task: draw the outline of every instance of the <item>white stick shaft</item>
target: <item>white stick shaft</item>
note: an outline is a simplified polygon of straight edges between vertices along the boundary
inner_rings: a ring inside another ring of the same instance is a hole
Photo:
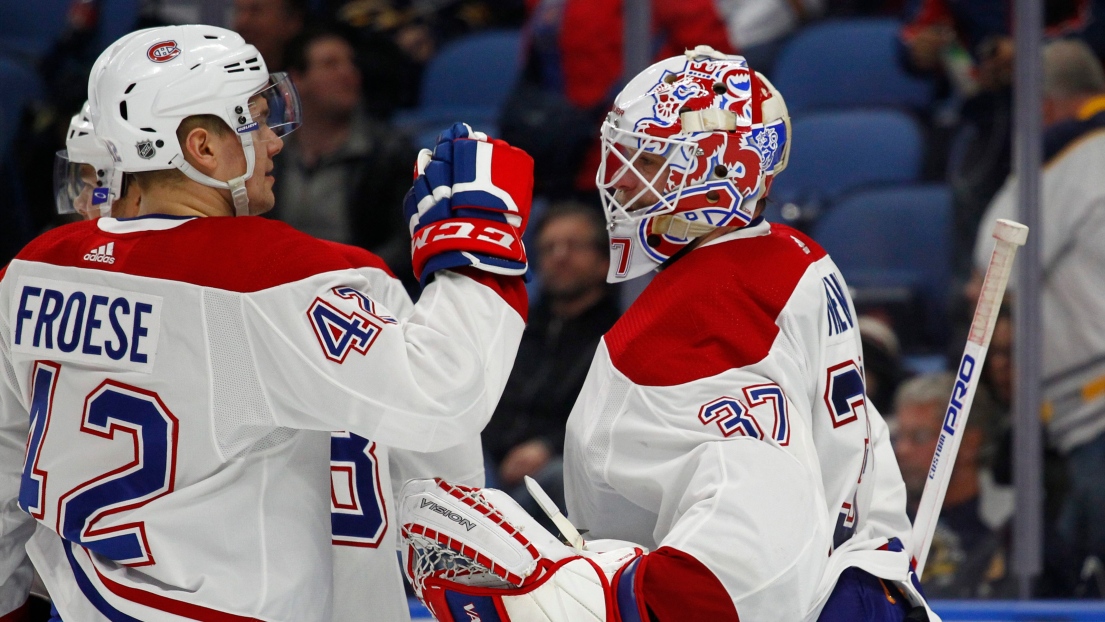
[[[918,579],[922,575],[961,440],[962,435],[974,397],[1017,249],[1025,243],[1028,228],[1012,221],[1000,220],[995,225],[994,236],[997,240],[983,283],[964,352],[958,367],[956,381],[945,415],[926,483],[913,526],[910,555],[915,562]]]
[[[584,542],[581,535],[567,518],[563,516],[557,505],[543,489],[537,481],[526,475],[524,479],[527,490],[573,548],[583,550]]]

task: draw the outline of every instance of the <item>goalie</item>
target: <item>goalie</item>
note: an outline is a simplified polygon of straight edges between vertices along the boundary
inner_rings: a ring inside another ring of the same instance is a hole
[[[765,221],[762,214],[773,179],[787,166],[791,124],[781,94],[741,58],[702,47],[651,66],[627,84],[602,127],[603,158],[597,180],[610,227],[611,283],[661,270],[601,343],[567,425],[565,475],[568,516],[591,536],[628,542],[593,541],[580,550],[561,545],[520,516],[497,491],[478,491],[422,481],[409,484],[401,510],[411,573],[434,614],[443,620],[799,621],[867,621],[937,620],[912,580],[904,488],[882,417],[866,397],[862,353],[854,308],[840,270],[814,241],[794,229]]]

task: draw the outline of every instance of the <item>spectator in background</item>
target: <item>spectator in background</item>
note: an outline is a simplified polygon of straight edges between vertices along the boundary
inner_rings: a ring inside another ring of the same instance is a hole
[[[979,221],[987,206],[1009,174],[1012,155],[1012,82],[1015,46],[1012,38],[1013,0],[911,0],[906,10],[908,23],[902,29],[905,65],[913,70],[946,79],[961,105],[956,120],[936,120],[937,130],[932,151],[940,155],[930,168],[944,169],[943,155],[948,155],[947,176],[954,192],[955,208],[954,270],[963,280],[970,275],[970,252]],[[1050,38],[1070,36],[1084,40],[1096,50],[1099,57],[1105,57],[1105,0],[1045,0],[1045,35]]]
[[[902,365],[900,341],[889,323],[873,315],[861,315],[857,322],[861,337],[866,393],[879,411],[885,413],[891,412],[892,400],[899,385],[906,375]]]
[[[234,17],[230,28],[237,32],[250,44],[254,45],[262,55],[271,72],[287,70],[286,48],[291,40],[302,32],[305,26],[307,15],[307,0],[234,0]]]
[[[290,43],[287,53],[290,74],[300,93],[304,120],[301,128],[286,139],[281,162],[277,163],[275,194],[278,201],[272,215],[315,237],[362,247],[382,257],[397,275],[410,279],[408,235],[401,217],[402,198],[410,183],[409,159],[416,153],[405,138],[384,123],[371,119],[361,109],[361,77],[351,44],[335,30],[309,29]]]
[[[519,28],[524,20],[523,0],[461,0],[427,2],[418,0],[323,0],[324,12],[355,32],[355,46],[365,79],[365,106],[368,114],[387,120],[397,108],[416,106],[419,96],[421,75],[425,66],[442,47],[450,41],[466,34],[491,28]]]
[[[966,2],[955,0],[911,0],[906,9],[907,21],[901,32],[904,65],[912,71],[941,78],[959,106],[951,118],[934,119],[935,132],[930,137],[937,143],[929,151],[937,155],[930,168],[940,170],[945,169],[954,199],[953,271],[963,281],[969,272],[970,249],[981,216],[987,204],[1000,187],[1010,170],[1012,118],[1011,78],[1012,74],[1011,3],[1007,0],[989,0]],[[960,309],[960,315],[970,317],[969,311]]]
[[[953,79],[974,78],[985,91],[1011,79],[1014,46],[1011,35],[1014,2],[1010,0],[910,0],[906,10],[907,22],[902,31],[902,38],[907,48],[909,63],[917,70],[927,72],[956,72],[963,68],[954,56],[964,51],[967,55],[967,67],[975,76],[947,76]],[[1105,40],[1100,22],[1105,4],[1102,0],[1044,0],[1045,26],[1049,37],[1075,36],[1087,42],[1099,57],[1105,54]]]
[[[987,437],[994,440],[992,465],[993,481],[1000,486],[1013,486],[1013,431],[1011,416],[1014,371],[1013,362],[1013,325],[1008,298],[1002,305],[994,329],[980,381],[980,389],[985,389],[994,399],[997,416],[991,419]],[[1055,543],[1054,526],[1068,491],[1067,468],[1066,459],[1050,444],[1044,447],[1043,479],[1044,497],[1044,523],[1046,527],[1045,556],[1048,568],[1037,588],[1036,597],[1070,596],[1073,592],[1072,578],[1051,570],[1070,564],[1054,554],[1059,547]]]
[[[1013,359],[1012,342],[1013,326],[1010,311],[1009,301],[1005,300],[999,310],[999,313],[987,352],[985,365],[981,382],[988,390],[994,399],[999,410],[1008,413],[1012,406]]]
[[[51,13],[65,7],[65,27],[42,57],[19,59],[30,61],[37,67],[44,91],[36,101],[25,101],[26,110],[3,111],[23,120],[10,152],[18,157],[0,157],[0,173],[9,179],[0,208],[0,262],[6,263],[22,245],[44,230],[66,221],[57,214],[51,192],[54,154],[65,147],[65,138],[70,118],[88,97],[87,83],[92,64],[110,41],[127,32],[164,24],[149,3],[135,3],[145,6],[130,6],[136,13],[128,13],[128,3],[118,3],[110,9],[104,9],[107,2],[92,0],[69,0],[64,3],[31,4],[41,10],[44,23],[52,21]],[[0,8],[0,25],[7,26],[6,15]],[[16,88],[14,84],[2,84],[3,89]],[[116,34],[105,38],[105,32]],[[10,181],[14,175],[20,179]]]
[[[984,468],[985,431],[993,412],[993,404],[984,390],[976,392],[974,403],[965,427],[925,569],[923,584],[927,598],[1008,598],[1016,595],[1016,585],[1009,573],[1005,543],[1005,526],[1012,513],[1012,499],[1008,491],[996,492],[997,498],[983,499],[984,493],[995,490]],[[902,383],[895,397],[894,417],[891,426],[892,441],[906,487],[908,515],[914,519],[922,495],[944,418],[945,410],[956,380],[954,373],[941,372],[919,376]]]
[[[552,204],[536,228],[536,255],[542,295],[531,312],[510,377],[496,411],[481,435],[491,469],[488,480],[509,493],[541,521],[545,517],[522,486],[523,477],[528,475],[536,479],[563,508],[562,457],[566,422],[587,373],[600,338],[617,320],[621,312],[606,282],[609,260],[604,219],[597,209],[578,203]]]
[[[727,25],[730,43],[739,48],[750,66],[769,76],[776,57],[790,35],[807,22],[820,17],[825,11],[826,0],[722,0],[717,4],[722,17]]]
[[[590,128],[598,124],[609,109],[615,94],[623,87],[623,0],[527,0],[529,45],[524,78],[505,108],[500,124],[503,138],[531,154],[535,160],[535,193],[554,198],[594,196],[594,178],[599,162],[599,144]],[[653,59],[671,57],[702,44],[726,53],[734,51],[725,24],[713,0],[683,0],[676,2],[651,0]]]
[[[1041,227],[1030,235],[1037,235],[1041,249],[1043,414],[1050,444],[1066,457],[1069,488],[1056,524],[1058,561],[1050,574],[1064,576],[1067,593],[1072,593],[1084,561],[1092,556],[1105,560],[1105,294],[1101,285],[1105,267],[1105,249],[1100,242],[1105,234],[1105,184],[1101,174],[1105,169],[1105,73],[1089,47],[1080,41],[1062,40],[1048,44],[1044,51],[1044,109],[1046,162],[1041,181]],[[1011,177],[995,198],[983,218],[975,248],[975,277],[968,287],[968,296],[976,296],[993,245],[988,235],[994,219],[1018,217],[1015,179]]]

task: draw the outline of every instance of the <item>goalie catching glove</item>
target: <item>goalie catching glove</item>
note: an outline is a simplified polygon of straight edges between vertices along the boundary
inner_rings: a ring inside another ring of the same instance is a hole
[[[502,275],[524,275],[527,269],[527,260],[521,237],[528,220],[532,200],[533,178],[533,159],[522,150],[474,131],[466,124],[458,123],[439,135],[434,151],[423,149],[417,156],[414,185],[404,199],[404,215],[412,237],[412,261],[415,275],[423,285],[434,272],[442,269],[470,266]]]
[[[476,619],[486,622],[637,622],[648,619],[638,598],[637,566],[646,550],[631,543],[607,540],[589,542],[580,550],[567,546],[540,525],[507,494],[495,489],[481,489],[450,484],[440,479],[409,480],[400,493],[400,519],[405,571],[420,599],[440,622],[469,622]]]

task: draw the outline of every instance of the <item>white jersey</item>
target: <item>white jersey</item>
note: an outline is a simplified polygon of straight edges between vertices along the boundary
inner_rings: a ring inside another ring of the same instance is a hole
[[[680,588],[694,591],[719,582],[742,620],[815,620],[842,570],[853,565],[898,582],[907,578],[909,523],[905,513],[905,491],[883,419],[865,396],[863,360],[855,312],[843,279],[830,258],[812,240],[788,227],[763,222],[721,237],[686,254],[662,271],[603,339],[567,426],[565,481],[569,518],[593,537],[628,540],[693,558],[714,576]],[[666,582],[686,581],[673,575]]]
[[[458,484],[479,487],[484,486],[484,466],[480,435],[476,433],[448,449],[428,453],[385,447],[348,433],[334,432],[331,441],[331,499],[334,575],[334,607],[331,619],[335,622],[346,622],[369,618],[381,622],[404,622],[411,619],[398,558],[398,526],[395,522],[397,504],[395,494],[409,478],[439,477]],[[414,307],[405,289],[377,256],[361,248],[334,244],[368,281],[373,297],[401,321],[413,315]],[[378,537],[365,541],[349,537],[345,526],[368,514],[380,525]],[[356,494],[359,488],[377,491],[378,495],[367,506],[361,501],[368,496]],[[372,468],[358,468],[361,464]]]
[[[1094,438],[1105,431],[1105,289],[1101,285],[1105,267],[1105,188],[1100,176],[1105,168],[1105,129],[1092,131],[1077,139],[1049,161],[1041,175],[1041,219],[1039,228],[1029,233],[1039,239],[1042,265],[1041,300],[1044,395],[1051,417],[1047,424],[1049,434],[1060,450],[1066,451]],[[1018,220],[1016,178],[1010,177],[991,203],[980,224],[974,254],[974,266],[981,273],[985,272],[995,242],[991,235],[994,222],[1000,218]],[[1008,283],[1015,290],[1016,278]]]
[[[373,297],[372,284],[338,251],[283,224],[258,218],[188,219],[149,217],[128,221],[105,219],[58,228],[33,241],[7,268],[0,285],[0,444],[3,448],[0,551],[16,551],[26,529],[14,499],[38,522],[26,547],[64,620],[330,620],[333,606],[332,505],[350,510],[340,536],[361,543],[395,537],[382,518],[365,509],[381,503],[385,470],[370,491],[334,486],[331,430],[347,430],[382,446],[422,452],[438,452],[476,434],[489,417],[506,380],[524,324],[525,292],[519,280],[472,272],[439,274],[406,321]],[[345,440],[347,462],[369,465],[372,450]],[[6,576],[2,576],[1,603],[21,601]],[[26,459],[9,460],[12,446],[26,446]]]

